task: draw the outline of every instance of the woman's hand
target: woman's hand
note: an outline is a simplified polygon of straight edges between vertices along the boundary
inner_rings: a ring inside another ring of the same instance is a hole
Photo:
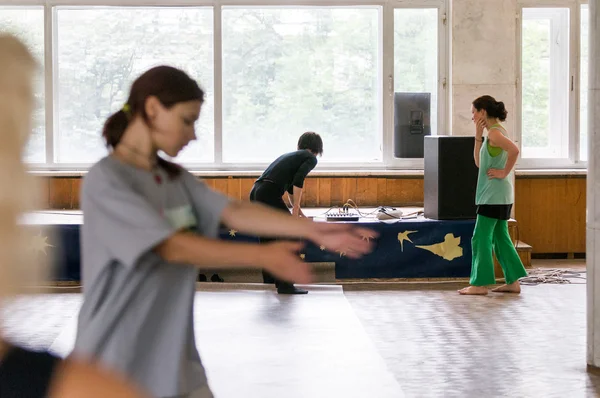
[[[260,246],[260,253],[257,263],[270,273],[274,275],[278,278],[293,283],[306,284],[312,282],[312,274],[311,267],[300,258],[300,252],[305,245],[300,242],[281,241],[267,244]]]
[[[355,227],[351,224],[339,223],[314,222],[314,227],[309,239],[314,243],[331,252],[342,253],[349,258],[355,259],[371,252],[374,244],[373,240],[379,236],[376,232],[365,228]],[[311,267],[300,259],[300,252],[305,244],[297,242],[281,241],[263,245],[259,248],[260,253],[256,263],[280,279],[295,283],[310,283],[312,276]]]
[[[311,241],[329,251],[342,253],[350,258],[359,258],[363,255],[370,253],[373,248],[373,240],[379,236],[375,231],[366,228],[354,227],[352,224],[340,223],[314,222],[314,231],[310,237]]]
[[[478,119],[480,120],[475,121],[476,128],[476,132],[475,136],[479,141],[483,137],[483,133],[486,126],[486,124],[485,120],[482,119]]]
[[[489,179],[503,179],[507,177],[508,173],[503,169],[495,169],[489,168],[487,174]]]

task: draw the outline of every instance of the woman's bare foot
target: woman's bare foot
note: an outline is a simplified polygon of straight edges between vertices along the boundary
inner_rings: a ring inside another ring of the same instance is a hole
[[[479,286],[469,286],[467,287],[462,289],[458,291],[459,294],[464,295],[487,295],[489,290],[485,287]]]
[[[512,293],[519,294],[521,291],[520,284],[518,281],[511,284],[506,284],[491,290],[494,292],[508,293]]]

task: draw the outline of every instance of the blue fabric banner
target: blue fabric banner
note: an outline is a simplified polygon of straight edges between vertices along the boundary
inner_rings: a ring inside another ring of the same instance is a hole
[[[348,258],[345,253],[331,252],[324,247],[317,247],[309,242],[300,255],[308,262],[335,262],[336,279],[373,278],[433,278],[468,277],[471,269],[471,240],[476,220],[441,221],[422,219],[388,222],[360,222],[361,226],[375,230],[380,236],[375,240],[375,251],[357,260]],[[54,261],[55,270],[53,281],[81,281],[80,260],[80,238],[79,233],[80,225],[68,224],[66,225],[46,225],[42,227],[47,233],[44,250]],[[236,231],[224,229],[220,233],[221,239],[233,241],[258,242],[258,238],[241,234]]]
[[[475,220],[437,221],[439,220],[418,219],[387,222],[360,222],[360,226],[375,230],[379,234],[374,252],[357,260],[346,257],[345,253],[331,252],[324,248],[308,243],[301,254],[307,262],[336,262],[336,279],[371,278],[431,278],[466,277],[470,275],[472,254],[471,243]],[[221,234],[222,239],[250,241],[256,241],[256,238],[241,235],[235,231],[223,230]]]

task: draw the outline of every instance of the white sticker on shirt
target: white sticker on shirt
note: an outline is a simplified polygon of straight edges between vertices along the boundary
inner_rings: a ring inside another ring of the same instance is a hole
[[[197,221],[191,206],[189,205],[186,205],[174,208],[165,210],[164,214],[166,218],[169,222],[172,227],[178,230],[185,230],[195,228],[197,225]]]

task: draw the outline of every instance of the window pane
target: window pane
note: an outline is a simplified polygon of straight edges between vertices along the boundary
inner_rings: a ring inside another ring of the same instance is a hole
[[[568,158],[569,152],[569,8],[527,8],[523,10],[522,49],[522,158]]]
[[[379,88],[380,55],[379,50],[379,8],[264,8],[223,8],[223,161],[228,162],[269,162],[283,153],[295,149],[298,137],[305,131],[315,131],[322,135],[325,151],[322,162],[361,162],[382,161],[381,110]]]
[[[588,96],[589,50],[589,5],[583,5],[581,9],[581,69],[580,73],[581,77],[580,90],[580,160],[587,161],[588,157],[588,101]]]
[[[44,88],[44,12],[43,7],[0,7],[0,32],[6,32],[14,34],[26,43],[37,59],[40,66],[39,72],[36,76],[36,89],[35,94],[37,106],[34,112],[33,131],[25,153],[25,161],[32,163],[45,163],[45,116],[44,99],[45,95]]]
[[[423,93],[430,97],[429,107],[431,134],[437,135],[438,95],[438,9],[395,9],[394,14],[394,93]]]
[[[207,100],[203,107],[201,117],[196,127],[198,140],[190,145],[176,160],[184,162],[212,162],[214,158],[213,67],[213,35],[212,8],[102,8],[72,9],[60,8],[57,13],[58,29],[58,121],[56,161],[68,163],[87,163],[94,162],[107,153],[101,138],[101,129],[107,117],[122,107],[127,99],[130,84],[142,73],[155,65],[166,64],[181,68],[198,80],[207,93]]]

